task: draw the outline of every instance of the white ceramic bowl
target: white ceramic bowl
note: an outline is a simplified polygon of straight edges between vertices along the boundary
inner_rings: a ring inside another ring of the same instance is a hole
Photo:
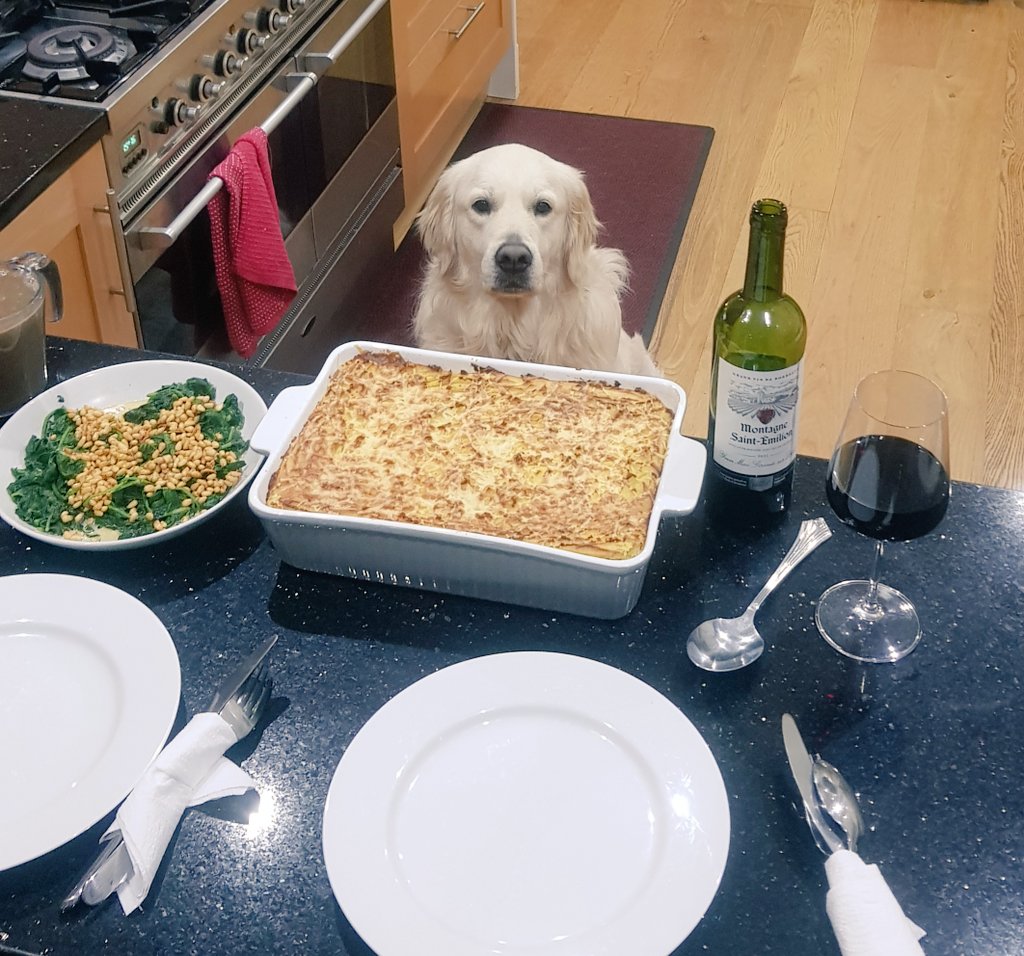
[[[462,355],[368,342],[350,342],[333,350],[314,383],[285,389],[276,399],[253,439],[253,446],[268,453],[268,462],[250,488],[248,501],[283,560],[295,567],[370,581],[483,598],[600,618],[617,618],[629,613],[638,600],[663,513],[689,514],[696,505],[702,484],[706,455],[703,444],[680,435],[686,395],[677,384],[661,377],[631,376]],[[275,508],[266,504],[269,484],[291,442],[328,387],[331,375],[340,365],[361,351],[396,352],[409,361],[457,371],[484,367],[518,376],[531,375],[557,380],[592,380],[641,389],[658,398],[673,414],[666,457],[641,553],[628,559],[613,560],[483,534],[351,516],[323,514]]]
[[[246,454],[242,477],[220,502],[192,517],[168,528],[133,538],[97,541],[68,539],[37,529],[17,516],[14,504],[7,490],[13,468],[23,468],[26,447],[31,437],[39,435],[46,416],[62,405],[75,409],[86,405],[103,409],[141,400],[163,386],[195,377],[206,379],[215,388],[217,402],[235,393],[244,416],[243,435],[249,441],[267,411],[267,405],[251,385],[225,370],[199,362],[182,360],[141,360],[96,369],[54,385],[20,408],[0,429],[0,518],[17,530],[40,541],[60,547],[88,551],[111,551],[146,547],[183,534],[209,518],[243,492],[259,468],[264,456],[251,449]]]

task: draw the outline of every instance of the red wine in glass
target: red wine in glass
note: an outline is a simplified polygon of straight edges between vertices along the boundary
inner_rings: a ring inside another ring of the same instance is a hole
[[[830,462],[826,486],[827,498],[838,519],[877,542],[869,579],[843,581],[827,589],[819,599],[814,618],[824,639],[840,652],[859,661],[882,663],[898,661],[919,643],[922,631],[915,607],[903,593],[878,581],[877,569],[884,541],[905,541],[928,534],[944,519],[950,496],[948,424],[946,397],[934,383],[916,373],[895,370],[872,373],[859,383],[852,398]]]
[[[836,465],[830,470],[825,491],[830,504],[839,519],[868,537],[888,541],[906,541],[928,534],[940,523],[946,512],[949,500],[950,484],[946,468],[932,452],[913,441],[898,437],[883,435],[866,435],[847,442],[836,451]]]

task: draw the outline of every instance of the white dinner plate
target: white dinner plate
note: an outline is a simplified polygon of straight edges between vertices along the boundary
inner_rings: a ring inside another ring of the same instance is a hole
[[[165,743],[179,707],[180,671],[176,647],[157,616],[137,599],[109,585],[81,577],[52,574],[0,576],[0,777],[0,872],[49,852],[94,825],[121,802]]]
[[[86,405],[103,410],[141,401],[161,387],[193,377],[204,378],[215,388],[216,400],[221,401],[230,394],[236,394],[244,419],[242,434],[248,441],[267,411],[265,402],[252,386],[236,376],[218,367],[199,362],[182,360],[142,360],[98,368],[54,385],[21,407],[0,429],[0,518],[22,533],[41,541],[61,547],[86,551],[131,549],[149,546],[184,533],[206,520],[241,493],[254,476],[264,457],[251,449],[246,454],[242,477],[219,503],[184,521],[162,530],[132,538],[108,540],[71,540],[38,529],[19,518],[7,489],[11,479],[11,469],[24,467],[26,445],[32,437],[38,435],[47,416],[60,406],[79,408]]]
[[[673,704],[641,680],[590,659],[555,653],[518,652],[481,657],[448,667],[413,684],[389,701],[362,727],[341,759],[328,792],[323,821],[324,857],[331,887],[348,921],[378,956],[424,953],[467,956],[667,956],[697,925],[717,891],[729,847],[729,811],[725,788],[715,760],[696,728]]]

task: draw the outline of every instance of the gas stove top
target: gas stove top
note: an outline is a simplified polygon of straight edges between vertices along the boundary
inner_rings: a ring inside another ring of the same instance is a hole
[[[136,70],[212,0],[143,0],[129,3],[125,0],[97,0],[71,3],[24,0],[0,0],[0,90],[89,102],[102,102],[119,82]]]
[[[216,137],[235,112],[261,92],[316,24],[347,0],[0,0],[0,95],[77,104],[106,113],[109,128],[101,141],[109,182],[125,220],[187,162],[196,150]]]

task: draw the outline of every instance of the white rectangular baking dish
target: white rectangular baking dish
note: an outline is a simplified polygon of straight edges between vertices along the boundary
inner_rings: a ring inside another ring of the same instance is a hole
[[[631,612],[639,597],[663,513],[689,514],[695,507],[701,490],[706,456],[704,445],[679,433],[686,402],[684,390],[668,379],[622,375],[461,355],[357,340],[335,348],[312,384],[285,389],[275,400],[250,441],[253,448],[266,453],[267,460],[251,486],[247,500],[283,560],[297,568],[346,576],[356,579],[462,595],[600,618],[619,618]],[[360,517],[335,516],[269,507],[266,502],[267,489],[281,459],[328,386],[330,378],[340,365],[362,351],[396,352],[408,361],[456,371],[485,367],[517,376],[531,375],[556,380],[593,380],[641,389],[657,397],[673,414],[666,457],[641,553],[629,559],[610,560],[495,536]]]

